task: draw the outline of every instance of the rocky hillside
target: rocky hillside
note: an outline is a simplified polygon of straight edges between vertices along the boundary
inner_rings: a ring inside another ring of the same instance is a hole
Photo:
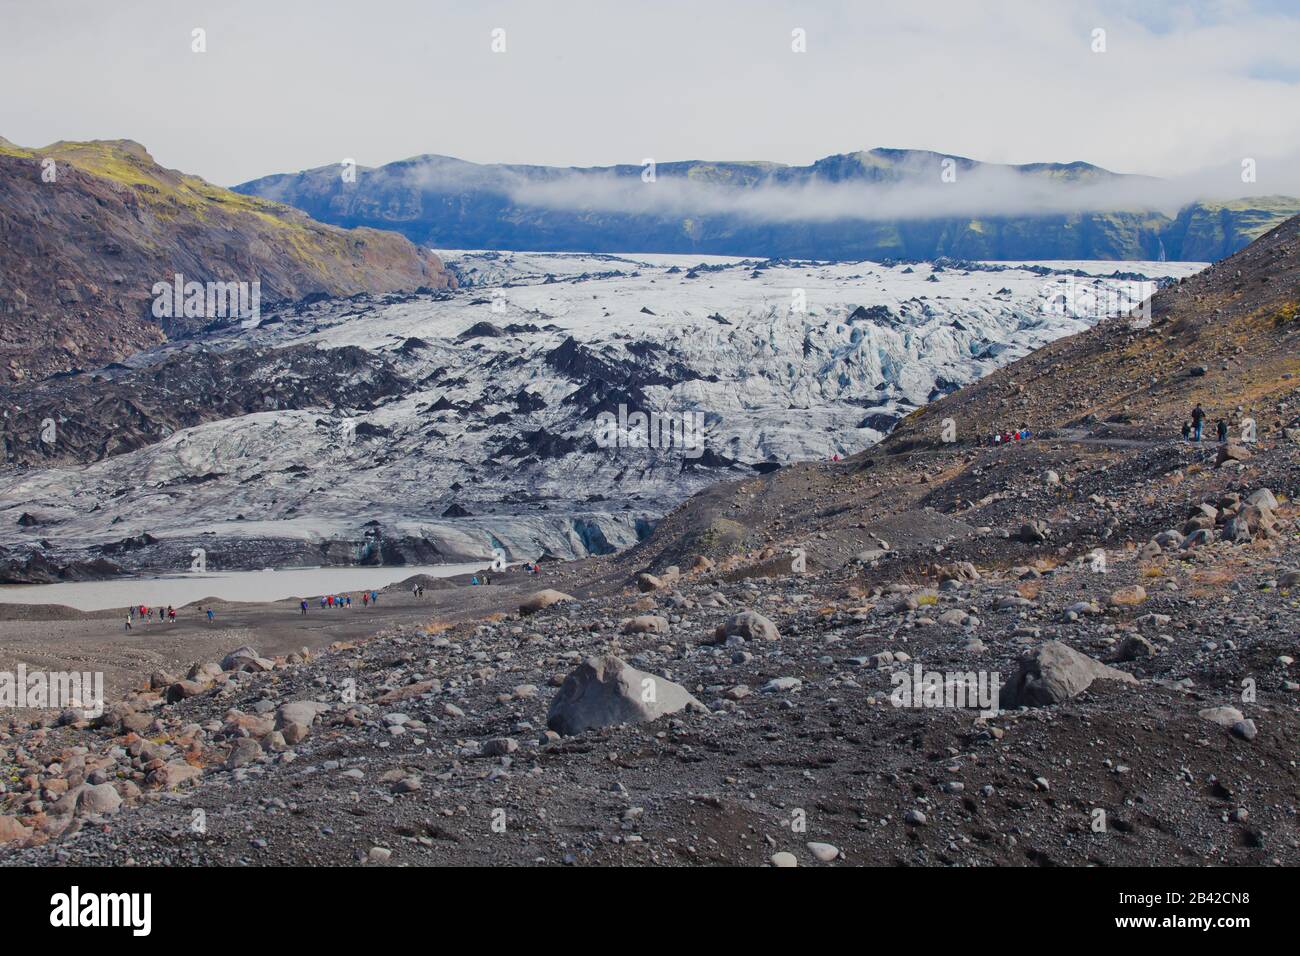
[[[983,215],[969,211],[998,204],[997,196],[1029,196],[1049,209],[1088,209],[1084,197],[1115,188],[1140,197],[1146,178],[1116,174],[1086,163],[1004,166],[917,150],[877,149],[827,157],[805,167],[761,162],[676,162],[657,165],[654,183],[642,182],[643,166],[580,168],[474,164],[439,155],[420,156],[372,169],[358,169],[355,183],[343,182],[337,166],[270,176],[234,187],[237,191],[287,203],[335,225],[389,228],[434,248],[685,253],[850,260],[883,259],[932,260],[941,256],[975,259],[1104,259],[1209,261],[1234,252],[1286,217],[1300,211],[1300,201],[1285,197],[1186,207],[1174,220],[1137,202],[1118,211]],[[871,210],[869,215],[846,214],[855,207]]]
[[[1150,324],[1125,318],[1104,322],[1080,335],[1066,337],[946,399],[917,411],[900,426],[894,437],[899,445],[935,441],[944,418],[953,419],[962,443],[979,442],[997,430],[1030,425],[1033,429],[1102,428],[1110,435],[1175,435],[1198,400],[1216,421],[1221,415],[1232,423],[1232,437],[1238,438],[1245,419],[1253,419],[1257,435],[1273,437],[1300,407],[1284,400],[1300,383],[1300,217],[1293,217],[1242,251],[1162,290],[1152,299]]]
[[[438,258],[395,234],[368,229],[348,231],[316,222],[296,209],[218,188],[200,179],[159,166],[140,144],[128,141],[60,142],[41,149],[24,149],[0,139],[0,381],[23,382],[74,369],[99,367],[164,340],[193,333],[217,317],[154,317],[152,286],[181,274],[186,282],[259,282],[262,305],[314,295],[444,288],[452,282]]]

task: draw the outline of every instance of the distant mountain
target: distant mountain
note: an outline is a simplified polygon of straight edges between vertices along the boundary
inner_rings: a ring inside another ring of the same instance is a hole
[[[171,337],[189,335],[215,318],[209,315],[155,317],[153,286],[182,274],[184,282],[258,282],[261,305],[317,294],[339,295],[446,287],[454,282],[437,257],[393,233],[368,230],[348,231],[315,222],[296,209],[233,192],[158,165],[143,147],[131,141],[60,142],[41,149],[25,149],[0,138],[0,381],[19,382],[81,367],[98,367]]]
[[[1300,209],[1300,201],[1283,197],[1189,206],[1172,219],[1140,202],[1149,178],[1117,174],[1086,163],[1005,166],[918,150],[877,149],[827,157],[806,167],[760,162],[681,162],[659,164],[650,183],[642,166],[583,168],[474,164],[443,156],[420,156],[374,169],[358,168],[349,182],[338,165],[267,177],[234,187],[235,191],[287,203],[335,225],[387,227],[429,247],[543,251],[648,252],[855,260],[962,258],[967,259],[1216,259],[1232,253]],[[1088,213],[1088,198],[1110,188],[1133,198],[1131,210]],[[978,215],[979,208],[1016,208],[1024,212],[997,216]]]

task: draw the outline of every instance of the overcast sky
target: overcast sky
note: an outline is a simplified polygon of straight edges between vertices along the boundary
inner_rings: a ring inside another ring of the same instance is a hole
[[[1282,179],[1283,158],[1300,156],[1300,0],[1234,0],[1174,3],[1065,0],[843,0],[798,3],[737,0],[518,2],[414,0],[0,0],[0,136],[30,147],[61,139],[130,138],[143,142],[161,163],[224,184],[351,159],[370,167],[421,153],[440,153],[478,162],[596,165],[689,159],[760,159],[803,164],[826,155],[879,146],[923,148],[995,162],[1086,161],[1120,171],[1172,177],[1215,166],[1232,175],[1244,157],[1257,158],[1260,189]],[[207,53],[191,52],[194,28],[206,30]],[[794,29],[806,31],[806,54],[791,51]],[[505,53],[491,51],[496,28],[505,30]],[[1105,30],[1105,52],[1093,52],[1098,29]]]

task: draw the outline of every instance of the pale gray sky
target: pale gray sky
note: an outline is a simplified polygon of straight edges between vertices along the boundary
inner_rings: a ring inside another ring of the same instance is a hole
[[[834,153],[880,146],[923,148],[995,162],[1086,160],[1120,171],[1175,177],[1208,167],[1236,170],[1242,157],[1256,158],[1261,191],[1283,178],[1281,158],[1300,156],[1300,1],[1238,0],[1170,3],[1105,0],[820,0],[699,0],[523,2],[400,0],[0,0],[0,136],[31,147],[59,139],[132,138],[144,143],[161,163],[223,184],[350,159],[373,166],[422,153],[440,153],[478,162],[595,165],[688,159],[762,159],[801,164]],[[191,52],[191,30],[206,29],[207,53]],[[807,53],[791,52],[791,31],[806,30]],[[506,53],[491,52],[493,29],[505,29]],[[1095,29],[1105,29],[1105,51],[1093,52]]]

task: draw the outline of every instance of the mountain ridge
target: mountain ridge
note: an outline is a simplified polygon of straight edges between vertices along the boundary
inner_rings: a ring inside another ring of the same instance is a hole
[[[1001,165],[925,150],[878,148],[829,156],[803,166],[761,161],[680,161],[655,164],[654,179],[663,191],[658,196],[640,189],[643,166],[555,167],[521,164],[479,164],[437,154],[409,157],[378,167],[356,167],[355,182],[344,182],[338,166],[326,166],[264,177],[231,187],[236,191],[284,202],[340,226],[384,226],[432,248],[732,255],[831,260],[931,260],[941,257],[1002,260],[1105,259],[1209,261],[1233,253],[1300,208],[1300,200],[1282,196],[1184,204],[1173,217],[1153,208],[1144,194],[1162,181],[1142,175],[1115,173],[1084,161]],[[1110,211],[1088,211],[1089,190],[1124,189],[1129,205]],[[1028,207],[1025,212],[990,215],[978,213],[1009,194]]]

